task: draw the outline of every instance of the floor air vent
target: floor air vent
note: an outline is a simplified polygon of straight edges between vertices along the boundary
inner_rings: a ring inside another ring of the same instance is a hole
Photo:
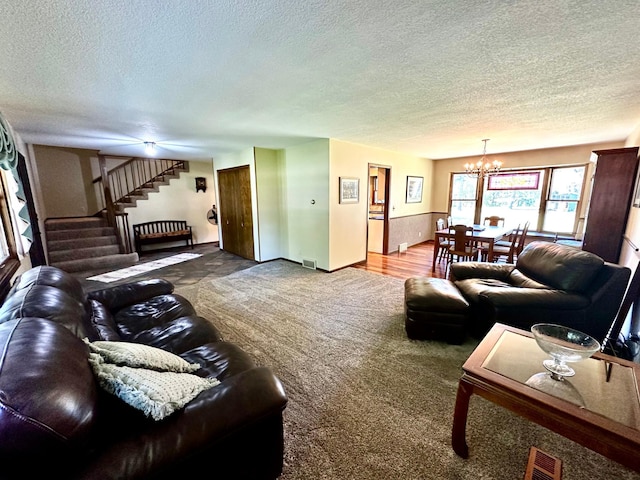
[[[531,447],[524,480],[561,480],[561,473],[562,461],[559,459],[539,450],[535,447]]]
[[[306,268],[313,269],[315,270],[317,268],[316,261],[317,260],[303,259],[302,262],[302,266]]]

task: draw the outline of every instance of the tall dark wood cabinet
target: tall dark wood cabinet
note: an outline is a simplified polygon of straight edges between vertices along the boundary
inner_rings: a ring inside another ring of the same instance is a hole
[[[633,194],[638,164],[638,147],[593,151],[596,157],[596,165],[583,242],[583,249],[596,254],[606,261],[616,263],[618,262]]]

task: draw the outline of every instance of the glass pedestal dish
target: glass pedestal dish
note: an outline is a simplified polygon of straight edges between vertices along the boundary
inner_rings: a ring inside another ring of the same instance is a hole
[[[531,331],[539,347],[552,358],[543,361],[543,365],[550,373],[552,379],[560,381],[565,377],[575,376],[575,371],[566,363],[577,362],[588,358],[601,349],[600,343],[592,337],[582,332],[566,327],[559,325],[544,323],[532,325]]]

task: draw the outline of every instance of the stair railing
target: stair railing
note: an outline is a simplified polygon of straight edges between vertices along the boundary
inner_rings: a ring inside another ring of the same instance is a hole
[[[115,229],[122,252],[128,253],[132,252],[127,214],[118,207],[132,202],[132,196],[143,195],[145,188],[154,189],[154,182],[164,182],[165,176],[175,174],[176,169],[184,169],[186,162],[180,160],[141,158],[131,158],[123,163],[109,170],[106,169],[106,156],[98,155],[100,166],[101,176],[93,180],[94,188],[98,205],[99,211],[105,213],[109,225]]]

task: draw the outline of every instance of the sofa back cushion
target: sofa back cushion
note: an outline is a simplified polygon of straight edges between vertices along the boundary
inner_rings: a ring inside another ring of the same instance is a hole
[[[556,289],[574,292],[585,292],[604,264],[604,260],[596,255],[577,248],[555,243],[535,241],[527,245],[517,259],[516,269],[537,282],[545,284]]]
[[[31,286],[18,290],[6,298],[0,309],[0,323],[23,317],[37,317],[51,320],[66,327],[80,338],[87,337],[92,340],[97,339],[97,335],[91,323],[91,313],[86,310],[84,305],[62,290],[55,287],[43,285],[31,285]]]
[[[15,281],[8,295],[9,296],[20,290],[36,285],[43,285],[55,287],[64,291],[70,296],[87,307],[87,299],[82,285],[78,279],[72,275],[55,267],[44,265],[30,269],[19,276]]]
[[[55,471],[55,465],[75,465],[79,460],[79,453],[83,452],[97,419],[97,386],[88,362],[88,349],[85,343],[61,325],[41,318],[19,318],[0,324],[0,393],[0,456],[3,460],[3,471],[11,471],[17,468],[24,473],[36,468],[50,468]]]

